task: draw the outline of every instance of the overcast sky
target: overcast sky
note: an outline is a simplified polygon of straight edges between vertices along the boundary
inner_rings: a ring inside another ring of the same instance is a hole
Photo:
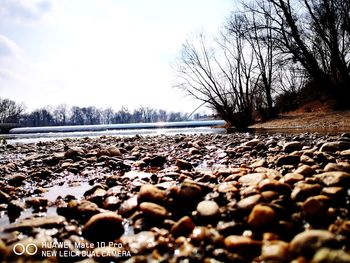
[[[0,97],[12,99],[19,102],[24,102],[29,110],[42,107],[49,104],[56,105],[63,103],[70,105],[106,107],[111,106],[116,110],[124,106],[133,109],[140,105],[179,111],[193,111],[200,103],[185,96],[184,93],[172,87],[174,80],[174,73],[171,66],[179,55],[181,45],[189,35],[201,31],[213,33],[219,30],[232,8],[233,0],[0,0]]]

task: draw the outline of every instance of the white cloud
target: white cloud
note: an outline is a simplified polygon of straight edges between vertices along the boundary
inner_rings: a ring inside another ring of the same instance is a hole
[[[23,51],[14,41],[5,36],[0,34],[0,58],[3,57],[11,57],[20,58]]]
[[[0,0],[0,18],[4,19],[13,20],[22,23],[26,23],[34,21],[38,21],[42,19],[49,13],[54,9],[56,2],[55,0]]]

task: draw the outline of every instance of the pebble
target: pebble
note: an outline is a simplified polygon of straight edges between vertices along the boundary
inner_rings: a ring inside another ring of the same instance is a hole
[[[289,258],[289,244],[285,242],[281,241],[270,241],[263,244],[262,249],[261,256],[264,261],[269,262],[287,262]]]
[[[283,150],[283,151],[287,153],[291,153],[295,151],[298,151],[302,149],[302,145],[301,142],[297,141],[291,141],[293,142],[289,142],[285,144],[284,143]]]
[[[158,205],[154,203],[148,202],[144,202],[139,205],[140,211],[141,211],[147,216],[151,217],[155,219],[162,219],[166,217],[168,213],[166,209],[162,206]]]
[[[27,177],[23,174],[17,173],[19,174],[15,174],[11,177],[10,177],[8,181],[9,185],[19,187],[17,186],[21,186],[26,178]]]
[[[350,142],[340,141],[336,142],[328,142],[323,144],[320,149],[321,152],[335,152],[341,150],[345,150],[350,149]]]
[[[237,207],[244,210],[250,210],[260,201],[261,197],[260,193],[255,195],[249,196],[241,200],[237,203]]]
[[[19,243],[59,240],[70,244],[111,241],[122,246],[122,250],[131,252],[130,258],[103,257],[103,254],[118,253],[120,248],[94,248],[95,255],[88,259],[78,258],[85,261],[159,262],[257,262],[292,263],[341,262],[348,262],[350,238],[349,207],[349,148],[345,147],[350,141],[347,137],[312,134],[293,135],[236,133],[212,135],[174,135],[121,137],[103,136],[96,138],[64,139],[51,142],[41,142],[34,144],[18,144],[10,148],[0,147],[0,174],[4,176],[0,182],[0,210],[4,223],[14,211],[19,218],[13,223],[2,227],[0,246],[0,261],[15,262],[19,259],[12,252],[13,245]],[[32,262],[38,258],[25,258]],[[62,216],[46,216],[56,213]],[[79,188],[75,182],[82,182]]]
[[[307,165],[302,165],[296,169],[294,173],[299,174],[300,174],[307,177],[312,175],[316,172],[315,171],[311,166]]]
[[[243,185],[257,185],[266,177],[265,174],[261,173],[251,173],[253,174],[249,174],[241,176],[238,181]]]
[[[350,175],[349,173],[337,171],[332,171],[334,172],[327,172],[320,174],[315,175],[314,177],[320,181],[322,183],[327,186],[340,186],[349,185],[350,183]]]
[[[276,161],[276,165],[278,166],[289,165],[293,165],[293,166],[297,165],[300,161],[300,156],[294,155],[285,155],[278,157]]]
[[[64,157],[66,159],[75,159],[80,156],[84,156],[85,152],[84,151],[81,147],[71,147],[65,152]]]
[[[246,146],[251,147],[257,146],[259,144],[263,142],[258,139],[253,139],[251,140],[246,142],[242,144],[242,146]]]
[[[292,185],[298,182],[303,180],[304,178],[304,176],[302,174],[298,173],[289,173],[285,175],[283,179],[283,182],[288,183],[286,184]]]
[[[346,162],[340,162],[338,163],[328,163],[324,168],[324,170],[325,172],[336,171],[350,172],[350,164]]]
[[[124,219],[116,213],[112,212],[103,212],[93,216],[87,221],[83,227],[82,231],[82,235],[89,240],[94,242],[103,241],[112,241],[120,237],[124,232],[124,228],[122,223]]]
[[[147,185],[142,185],[138,194],[138,198],[139,202],[148,201],[150,202],[161,203],[165,201],[166,197],[165,191],[162,190],[153,185],[149,184],[145,184]]]
[[[5,231],[9,232],[12,231],[17,231],[15,230],[21,231],[40,227],[41,228],[51,228],[63,226],[66,221],[65,217],[61,216],[48,216],[44,217],[34,217],[30,218],[22,219],[15,223],[9,225],[5,227]]]
[[[275,222],[276,216],[277,216],[275,211],[270,207],[265,205],[258,204],[254,206],[254,207],[249,215],[247,222],[251,227],[256,228],[260,228],[264,227],[269,226]]]
[[[190,235],[195,227],[195,225],[190,216],[183,216],[179,221],[175,223],[171,229],[171,233],[172,233],[174,237],[182,236],[187,237]]]
[[[214,201],[201,201],[197,206],[197,211],[199,216],[207,218],[210,217],[214,217],[218,215],[219,213],[219,208],[218,204]]]
[[[303,201],[307,198],[311,196],[318,195],[321,191],[322,187],[318,184],[308,184],[304,182],[299,182],[301,183],[296,184],[291,194],[291,199],[295,201]]]
[[[224,239],[224,243],[226,248],[230,251],[235,252],[240,254],[243,253],[243,254],[250,253],[253,255],[258,252],[261,248],[261,242],[257,241],[254,240],[249,237],[242,236],[236,235],[230,235]]]
[[[336,249],[322,248],[317,251],[311,261],[311,263],[349,263],[350,261],[350,254],[349,254],[344,251],[339,249],[337,251]]]
[[[290,250],[294,255],[301,256],[306,256],[307,258],[311,258],[317,250],[324,247],[329,248],[333,248],[338,246],[338,242],[336,238],[333,234],[328,231],[324,230],[307,230],[300,233],[295,236],[290,243]]]
[[[191,171],[193,167],[191,163],[185,160],[181,159],[177,159],[175,165],[181,170],[187,170]]]

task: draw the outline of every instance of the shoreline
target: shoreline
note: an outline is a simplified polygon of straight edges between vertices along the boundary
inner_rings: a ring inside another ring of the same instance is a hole
[[[308,262],[320,258],[326,262],[337,256],[348,262],[350,257],[350,212],[348,206],[350,199],[350,135],[346,134],[333,136],[307,133],[289,134],[259,134],[237,133],[233,134],[212,134],[139,136],[127,137],[103,136],[96,138],[65,139],[29,144],[0,146],[0,171],[3,175],[0,179],[0,198],[2,215],[0,219],[0,258],[5,261],[16,261],[23,257],[27,260],[42,260],[53,254],[79,261],[91,256],[91,262],[99,262],[101,258],[122,261],[151,259],[166,262],[177,262],[183,259],[202,261],[206,259],[218,262],[241,262],[264,261],[289,262],[298,258]],[[22,253],[13,249],[28,245],[39,250],[34,253]],[[61,245],[65,252],[59,253]],[[314,244],[308,240],[318,240]]]

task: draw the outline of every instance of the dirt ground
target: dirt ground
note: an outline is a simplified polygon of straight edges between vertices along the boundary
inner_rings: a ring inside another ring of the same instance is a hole
[[[256,124],[250,127],[261,129],[259,128],[268,129],[304,129],[337,129],[350,130],[350,110],[344,111],[338,111],[316,112],[307,112],[298,110],[300,111],[297,111],[281,114],[275,119],[265,122]]]

